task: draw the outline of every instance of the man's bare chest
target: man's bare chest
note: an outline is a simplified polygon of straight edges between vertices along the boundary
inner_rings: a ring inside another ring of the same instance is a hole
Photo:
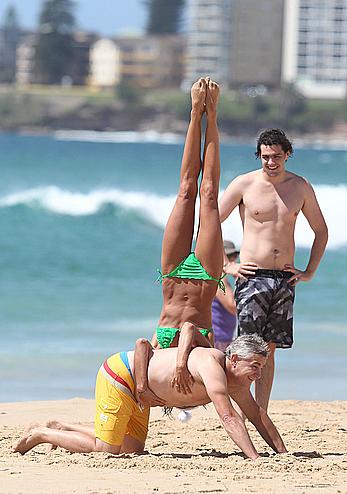
[[[263,222],[266,221],[294,221],[299,213],[303,205],[303,198],[301,192],[288,187],[274,187],[252,186],[244,194],[241,207],[246,217],[254,218],[254,220]]]

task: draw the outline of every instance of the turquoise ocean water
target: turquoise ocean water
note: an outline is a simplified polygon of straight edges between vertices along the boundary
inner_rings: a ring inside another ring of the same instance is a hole
[[[118,135],[115,142],[94,142],[98,139],[91,134],[86,141],[77,135],[71,141],[61,137],[33,137],[0,134],[0,271],[0,401],[13,401],[67,398],[77,396],[92,397],[96,372],[104,357],[119,350],[132,348],[136,337],[150,337],[156,324],[161,305],[161,288],[155,282],[160,253],[163,230],[177,190],[182,143],[169,139],[158,142],[143,142],[144,138],[137,134]],[[291,350],[278,350],[277,355],[277,371],[273,399],[347,399],[346,377],[347,369],[347,150],[299,148],[287,167],[294,172],[307,177],[314,186],[330,231],[330,238],[326,254],[314,279],[297,287],[295,309],[295,347]],[[234,144],[222,144],[221,191],[235,176],[260,166],[253,156],[253,146]],[[303,269],[307,260],[312,236],[303,215],[298,218],[296,266]],[[238,215],[234,214],[223,227],[225,237],[240,243],[241,231]]]

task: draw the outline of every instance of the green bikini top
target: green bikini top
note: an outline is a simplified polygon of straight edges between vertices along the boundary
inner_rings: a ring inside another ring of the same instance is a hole
[[[227,275],[225,274],[220,278],[215,278],[209,275],[209,274],[205,269],[200,262],[196,257],[194,252],[191,252],[178,266],[169,273],[163,275],[158,269],[159,276],[157,281],[161,282],[163,278],[173,278],[173,277],[185,279],[193,279],[208,280],[212,280],[218,283],[219,288],[225,293],[225,285],[222,280]]]

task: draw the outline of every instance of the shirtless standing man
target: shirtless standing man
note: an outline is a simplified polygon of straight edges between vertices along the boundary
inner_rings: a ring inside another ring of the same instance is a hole
[[[293,152],[291,144],[284,132],[278,129],[269,129],[261,133],[257,142],[256,156],[261,159],[262,168],[239,176],[230,183],[222,196],[219,208],[222,223],[238,205],[243,227],[243,240],[240,253],[240,265],[225,265],[224,271],[238,277],[235,293],[239,325],[239,334],[259,333],[269,344],[270,354],[261,378],[255,383],[255,397],[258,404],[267,411],[274,375],[274,353],[276,348],[290,348],[293,343],[293,306],[296,284],[301,281],[309,281],[313,276],[324,252],[328,237],[327,227],[311,184],[304,178],[285,170],[285,163]],[[294,266],[294,255],[295,251],[294,232],[297,216],[302,211],[315,235],[306,269],[302,271]]]

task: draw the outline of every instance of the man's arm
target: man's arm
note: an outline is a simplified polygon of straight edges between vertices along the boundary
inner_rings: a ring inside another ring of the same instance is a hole
[[[244,182],[244,176],[238,176],[230,183],[224,192],[219,202],[219,211],[220,219],[221,223],[225,221],[234,209],[241,203],[243,195],[243,191],[242,182]]]
[[[234,297],[233,291],[229,282],[225,277],[224,281],[225,287],[225,293],[220,289],[217,290],[216,297],[218,300],[228,312],[234,315],[236,315],[237,312],[236,307],[236,303]]]
[[[271,448],[278,453],[283,453],[287,452],[286,448],[280,435],[277,429],[267,414],[265,410],[260,407],[255,401],[250,391],[251,390],[241,389],[240,392],[234,394],[233,398],[246,416],[253,424],[255,426],[259,433]]]
[[[306,181],[306,191],[304,204],[302,208],[302,211],[315,235],[314,241],[312,245],[309,261],[305,271],[298,270],[292,265],[286,264],[284,269],[294,271],[295,274],[287,281],[295,285],[300,281],[309,281],[313,276],[317,268],[324,253],[328,238],[328,231],[327,226],[320,208],[312,186]]]
[[[221,364],[213,356],[209,355],[207,358],[201,359],[198,370],[208,395],[213,403],[222,424],[228,435],[243,452],[249,458],[255,460],[259,455],[253,444],[243,421],[232,405],[228,394],[226,374]]]
[[[207,347],[211,346],[209,342],[199,331],[195,325],[189,322],[185,322],[182,327],[179,334],[178,349],[177,354],[175,374],[171,382],[171,386],[176,388],[178,392],[183,392],[184,394],[191,393],[191,387],[194,382],[187,365],[189,355],[192,349],[197,346]]]
[[[156,394],[151,391],[148,385],[148,367],[150,358],[153,356],[153,349],[149,341],[144,338],[140,338],[135,342],[134,361],[135,394],[139,404],[143,407],[148,406],[165,406],[165,401],[161,400]]]

